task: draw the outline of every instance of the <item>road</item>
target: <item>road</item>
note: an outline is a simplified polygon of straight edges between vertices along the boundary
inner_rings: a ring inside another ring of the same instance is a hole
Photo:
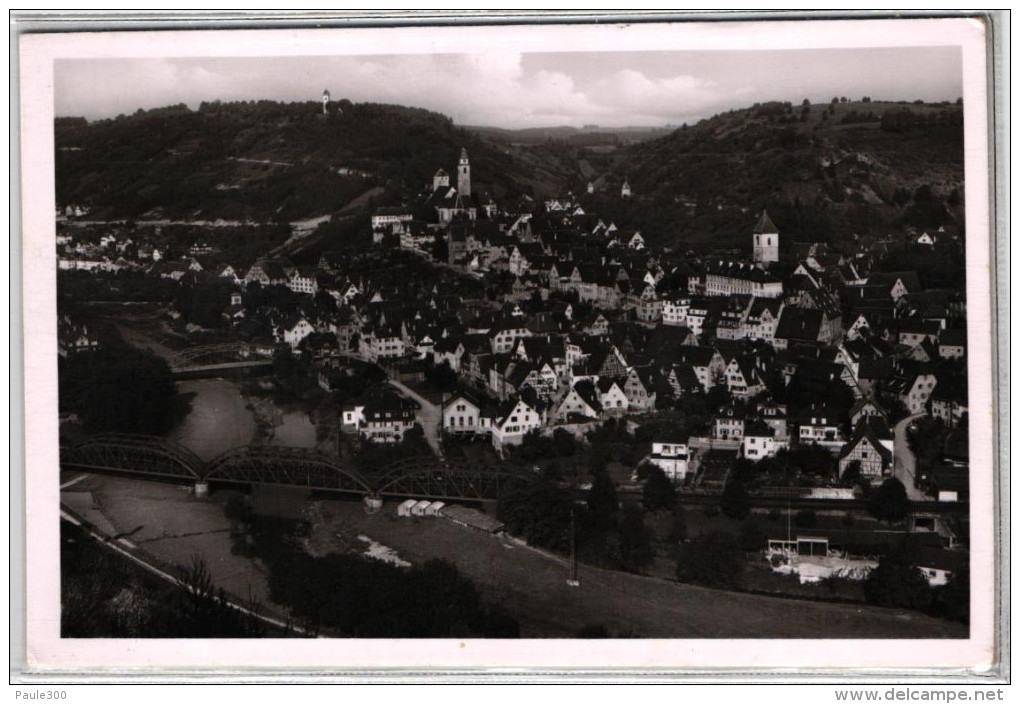
[[[916,459],[909,446],[907,438],[907,430],[911,422],[924,414],[918,414],[903,419],[894,426],[894,452],[893,475],[900,480],[906,488],[908,497],[912,501],[923,502],[932,500],[915,486]]]
[[[437,457],[442,458],[443,454],[440,439],[440,434],[442,419],[442,412],[440,407],[430,402],[412,389],[400,382],[392,379],[387,383],[414,400],[420,405],[420,409],[416,415],[418,421],[422,426],[426,440]]]

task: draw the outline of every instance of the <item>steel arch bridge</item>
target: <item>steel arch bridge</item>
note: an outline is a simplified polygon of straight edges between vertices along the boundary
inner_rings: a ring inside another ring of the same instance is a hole
[[[271,355],[266,355],[259,347],[243,343],[223,343],[190,347],[178,351],[171,355],[167,360],[172,370],[178,371],[204,366],[245,361],[256,363],[267,363],[271,361]]]
[[[500,489],[515,480],[534,482],[539,480],[538,476],[506,463],[485,466],[458,462],[450,462],[430,456],[423,456],[400,460],[388,466],[381,474],[374,478],[375,493],[384,496],[401,496],[434,499],[492,500],[498,498]]]
[[[540,482],[540,476],[503,462],[491,466],[444,460],[431,456],[403,459],[386,466],[378,473],[366,474],[330,455],[316,450],[275,446],[249,446],[234,448],[206,462],[178,443],[159,437],[123,434],[99,434],[61,452],[61,466],[66,469],[134,476],[145,479],[173,480],[194,483],[218,482],[251,485],[270,485],[378,496],[407,497],[436,500],[495,500],[505,486],[514,481]]]
[[[352,467],[325,453],[308,449],[273,446],[247,446],[229,450],[210,461],[203,474],[204,481],[285,486],[368,494],[373,492],[371,484],[364,476]]]
[[[151,478],[201,481],[203,461],[187,448],[173,441],[154,436],[108,433],[95,435],[70,448],[61,448],[61,467],[92,471],[111,471]]]

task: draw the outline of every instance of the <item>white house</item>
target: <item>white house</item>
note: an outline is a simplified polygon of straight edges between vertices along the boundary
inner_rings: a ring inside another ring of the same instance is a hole
[[[745,422],[744,434],[742,444],[743,454],[745,458],[756,462],[766,458],[775,456],[777,449],[774,429],[762,420],[754,420]]]
[[[687,475],[689,464],[689,449],[687,443],[663,442],[652,442],[652,452],[648,458],[649,462],[661,468],[668,478],[677,483],[683,482]]]
[[[464,395],[456,395],[450,399],[443,408],[442,414],[443,418],[442,423],[443,432],[452,435],[471,435],[491,432],[490,419],[482,415],[481,406],[476,402]]]
[[[521,398],[502,405],[492,423],[492,440],[494,448],[501,454],[505,446],[512,445],[519,445],[527,433],[541,428],[543,420],[540,412]]]

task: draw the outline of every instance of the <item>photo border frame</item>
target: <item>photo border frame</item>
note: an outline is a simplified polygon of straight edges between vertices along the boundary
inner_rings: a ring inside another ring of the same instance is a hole
[[[988,226],[993,240],[989,244],[989,324],[994,338],[989,357],[999,381],[992,389],[993,418],[989,429],[997,467],[1008,467],[1009,433],[1008,336],[1009,251],[1008,160],[1000,159],[1000,148],[1008,142],[1008,20],[1000,13],[734,13],[637,13],[627,14],[573,13],[379,13],[342,15],[319,13],[50,13],[16,16],[11,30],[18,40],[12,44],[12,106],[19,103],[18,86],[31,87],[15,76],[20,38],[37,34],[76,34],[83,31],[188,31],[335,28],[441,27],[630,23],[753,22],[890,19],[977,19],[987,24],[987,90]],[[792,668],[773,675],[759,669],[696,669],[680,671],[657,668],[615,670],[568,668],[552,672],[538,668],[520,668],[507,676],[604,680],[616,678],[715,679],[780,678],[788,682],[802,677],[814,681],[821,677],[855,678],[943,678],[985,682],[1008,673],[1009,472],[997,471],[993,507],[997,513],[994,528],[995,614],[994,618],[996,658],[984,672],[969,671],[948,672],[941,668],[870,668],[858,671]],[[27,356],[17,352],[36,349],[36,335],[30,334],[19,351],[15,335],[20,330],[31,332],[32,323],[24,313],[37,299],[22,299],[25,272],[39,265],[30,249],[12,253],[12,381],[21,380],[21,397],[16,391],[11,400],[12,436],[12,469],[27,466],[27,442],[18,447],[18,433],[38,422],[37,409],[26,402],[24,370]],[[492,675],[462,669],[400,667],[396,670],[367,667],[341,673],[331,667],[306,673],[307,677],[338,677],[355,679],[474,678],[490,679]],[[14,566],[25,565],[27,526],[34,518],[31,504],[16,505],[26,487],[17,485],[18,473],[12,470],[11,550],[12,578],[18,577]],[[20,670],[13,669],[15,652],[29,655],[26,639],[12,652],[12,675],[19,677],[110,677],[94,668],[41,668],[23,663]],[[31,197],[32,184],[25,182],[24,151],[16,152],[24,126],[12,119],[12,200],[19,183],[24,196]],[[212,676],[231,678],[293,677],[296,671],[267,668],[255,673],[227,669]],[[12,249],[20,242],[25,213],[12,210]],[[171,676],[172,670],[158,668],[121,674],[129,679]],[[18,614],[16,598],[26,599],[25,581],[19,596],[12,582],[12,616]],[[177,676],[195,676],[195,671],[177,670]],[[28,257],[19,270],[16,254]],[[968,170],[968,222],[971,216]],[[974,302],[968,294],[968,315]]]

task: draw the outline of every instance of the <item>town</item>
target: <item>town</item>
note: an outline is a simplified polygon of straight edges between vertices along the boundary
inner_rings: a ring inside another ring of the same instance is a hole
[[[668,578],[721,589],[749,588],[721,556],[735,544],[741,555],[757,554],[762,570],[791,578],[798,597],[820,584],[856,583],[873,606],[914,608],[959,621],[961,597],[941,597],[967,581],[968,423],[966,295],[962,280],[939,282],[902,254],[934,252],[963,261],[964,235],[950,219],[932,228],[850,238],[837,247],[821,231],[816,241],[792,241],[767,208],[735,210],[745,234],[741,248],[699,251],[652,244],[663,239],[617,223],[594,208],[601,201],[641,203],[644,196],[624,173],[601,173],[554,198],[497,199],[463,147],[397,202],[373,206],[350,226],[353,236],[312,256],[301,245],[332,226],[328,218],[295,226],[242,221],[92,220],[89,203],[60,203],[56,213],[62,394],[85,361],[113,344],[147,348],[160,356],[178,389],[197,389],[211,379],[232,378],[255,415],[254,429],[208,447],[172,427],[118,426],[79,398],[61,406],[67,472],[100,465],[82,449],[105,432],[171,436],[214,466],[223,450],[277,456],[294,444],[351,466],[352,481],[364,481],[366,507],[411,521],[444,515],[483,534],[503,533],[572,560],[638,574],[661,574],[655,565],[669,557]],[[488,496],[451,491],[415,494],[412,472],[449,465],[471,467],[470,484],[477,490],[488,467],[523,477]],[[382,481],[403,463],[410,468],[395,485]],[[215,493],[218,477],[260,480],[224,471],[207,477]],[[521,489],[530,473],[548,489]],[[903,573],[922,584],[902,594]],[[710,530],[713,521],[733,526],[731,532]],[[329,490],[302,475],[306,488]]]

